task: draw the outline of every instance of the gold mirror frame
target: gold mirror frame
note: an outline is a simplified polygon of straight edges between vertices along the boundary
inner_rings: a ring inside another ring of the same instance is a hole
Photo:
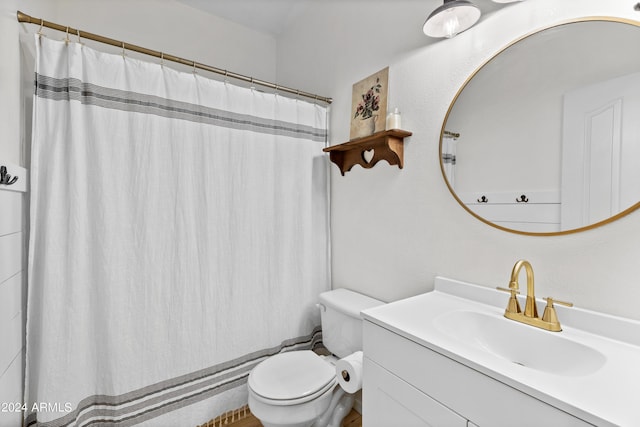
[[[592,16],[564,21],[535,30],[524,35],[516,39],[498,51],[490,58],[481,64],[465,81],[455,95],[446,113],[440,133],[439,158],[442,176],[451,194],[458,203],[470,214],[482,222],[491,226],[497,229],[516,234],[532,236],[555,236],[566,235],[589,230],[599,227],[617,220],[640,208],[640,201],[626,209],[604,220],[582,227],[554,232],[534,232],[518,230],[505,227],[494,223],[482,217],[469,208],[457,195],[451,185],[447,177],[442,157],[443,153],[443,139],[446,133],[445,128],[451,112],[457,100],[472,79],[491,61],[509,48],[521,41],[546,30],[574,23],[598,21],[619,23],[631,25],[640,28],[640,22],[629,19],[613,17],[597,16]]]

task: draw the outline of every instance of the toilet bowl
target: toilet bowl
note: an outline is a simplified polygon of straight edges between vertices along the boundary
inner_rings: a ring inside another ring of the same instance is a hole
[[[335,366],[335,361],[361,349],[362,345],[362,321],[359,313],[364,309],[383,304],[378,300],[343,289],[338,289],[320,294],[321,317],[324,344],[336,356],[321,356],[309,350],[287,352],[274,355],[261,362],[251,371],[248,381],[248,395],[250,411],[261,421],[264,427],[339,427],[342,420],[352,408],[355,395],[345,392],[338,384]]]
[[[266,360],[251,371],[248,382],[249,388],[249,405],[253,414],[260,419],[265,427],[278,426],[306,427],[326,412],[330,405],[337,383],[335,369],[332,364],[311,351],[294,351],[273,356]]]

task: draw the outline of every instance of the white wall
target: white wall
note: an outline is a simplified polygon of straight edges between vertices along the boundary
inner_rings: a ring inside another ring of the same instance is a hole
[[[414,133],[405,143],[405,165],[403,170],[381,163],[368,170],[356,166],[343,177],[332,164],[332,208],[333,286],[350,288],[389,301],[431,290],[435,275],[444,275],[489,286],[506,286],[513,263],[521,258],[530,259],[535,270],[537,294],[573,301],[577,306],[640,319],[636,303],[640,298],[640,285],[636,265],[640,255],[640,211],[613,223],[584,233],[553,237],[528,237],[504,232],[484,224],[467,214],[450,195],[441,176],[438,155],[439,131],[448,107],[458,89],[473,70],[512,40],[530,31],[568,19],[590,15],[610,15],[640,20],[640,13],[633,11],[634,2],[590,0],[530,0],[509,5],[485,17],[477,26],[453,39],[432,42],[420,34],[425,16],[441,2],[371,2],[369,7],[356,0],[345,2],[322,2],[323,8],[299,20],[298,27],[279,39],[278,76],[294,80],[295,85],[333,97],[331,139],[333,144],[347,141],[349,134],[351,84],[390,64],[390,105],[399,107],[403,114],[403,127]],[[399,8],[405,10],[404,19],[398,19]],[[423,39],[422,47],[416,46],[416,37]],[[366,29],[365,23],[377,24]],[[489,0],[476,0],[480,4]]]
[[[26,228],[24,214],[24,190],[26,190],[26,171],[0,156],[0,165],[7,167],[9,175],[18,176],[18,181],[10,186],[0,184],[0,205],[2,212],[0,223],[0,405],[0,427],[10,427],[20,425],[21,415],[20,403],[22,399],[24,332],[24,313],[23,309],[25,281],[24,265],[25,257],[23,244]]]
[[[6,190],[4,185],[0,188],[0,207],[2,214],[0,218],[0,404],[10,405],[2,408],[10,412],[0,412],[0,427],[13,427],[21,425],[22,413],[20,408],[12,405],[22,403],[24,350],[24,307],[26,282],[24,244],[26,237],[26,225],[24,203],[25,193]],[[13,164],[9,169],[10,174],[19,176],[20,183],[25,180],[23,172],[17,173],[13,165],[25,165],[25,160],[23,152],[24,124],[22,111],[26,107],[21,96],[20,52],[15,14],[18,1],[5,1],[0,3],[0,51],[4,57],[0,64],[0,92],[4,95],[0,101],[0,127],[3,131],[0,140],[0,165]]]
[[[55,0],[56,8],[55,16],[51,20],[55,22],[163,52],[253,77],[269,81],[274,80],[276,73],[276,41],[274,37],[200,11],[173,0]],[[24,12],[37,17],[36,12],[30,12],[49,0],[29,0],[38,6],[34,8],[26,5],[20,5]],[[58,32],[44,31],[61,39],[65,36]],[[105,50],[105,45],[100,45],[100,50]]]

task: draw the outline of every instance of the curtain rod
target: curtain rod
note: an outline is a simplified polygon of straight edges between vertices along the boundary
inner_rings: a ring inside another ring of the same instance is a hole
[[[332,98],[325,97],[294,89],[233,72],[182,58],[172,55],[120,41],[99,35],[83,31],[44,20],[40,18],[35,18],[17,10],[17,21],[21,22],[39,25],[48,28],[74,35],[79,37],[122,48],[123,50],[127,50],[147,55],[204,70],[253,84],[292,94],[324,102],[329,104],[332,103]]]

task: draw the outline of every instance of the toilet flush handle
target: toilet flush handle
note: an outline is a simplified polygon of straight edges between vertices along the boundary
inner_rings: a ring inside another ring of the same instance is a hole
[[[325,312],[326,310],[326,306],[320,303],[317,303],[316,306],[318,308],[322,311]]]

